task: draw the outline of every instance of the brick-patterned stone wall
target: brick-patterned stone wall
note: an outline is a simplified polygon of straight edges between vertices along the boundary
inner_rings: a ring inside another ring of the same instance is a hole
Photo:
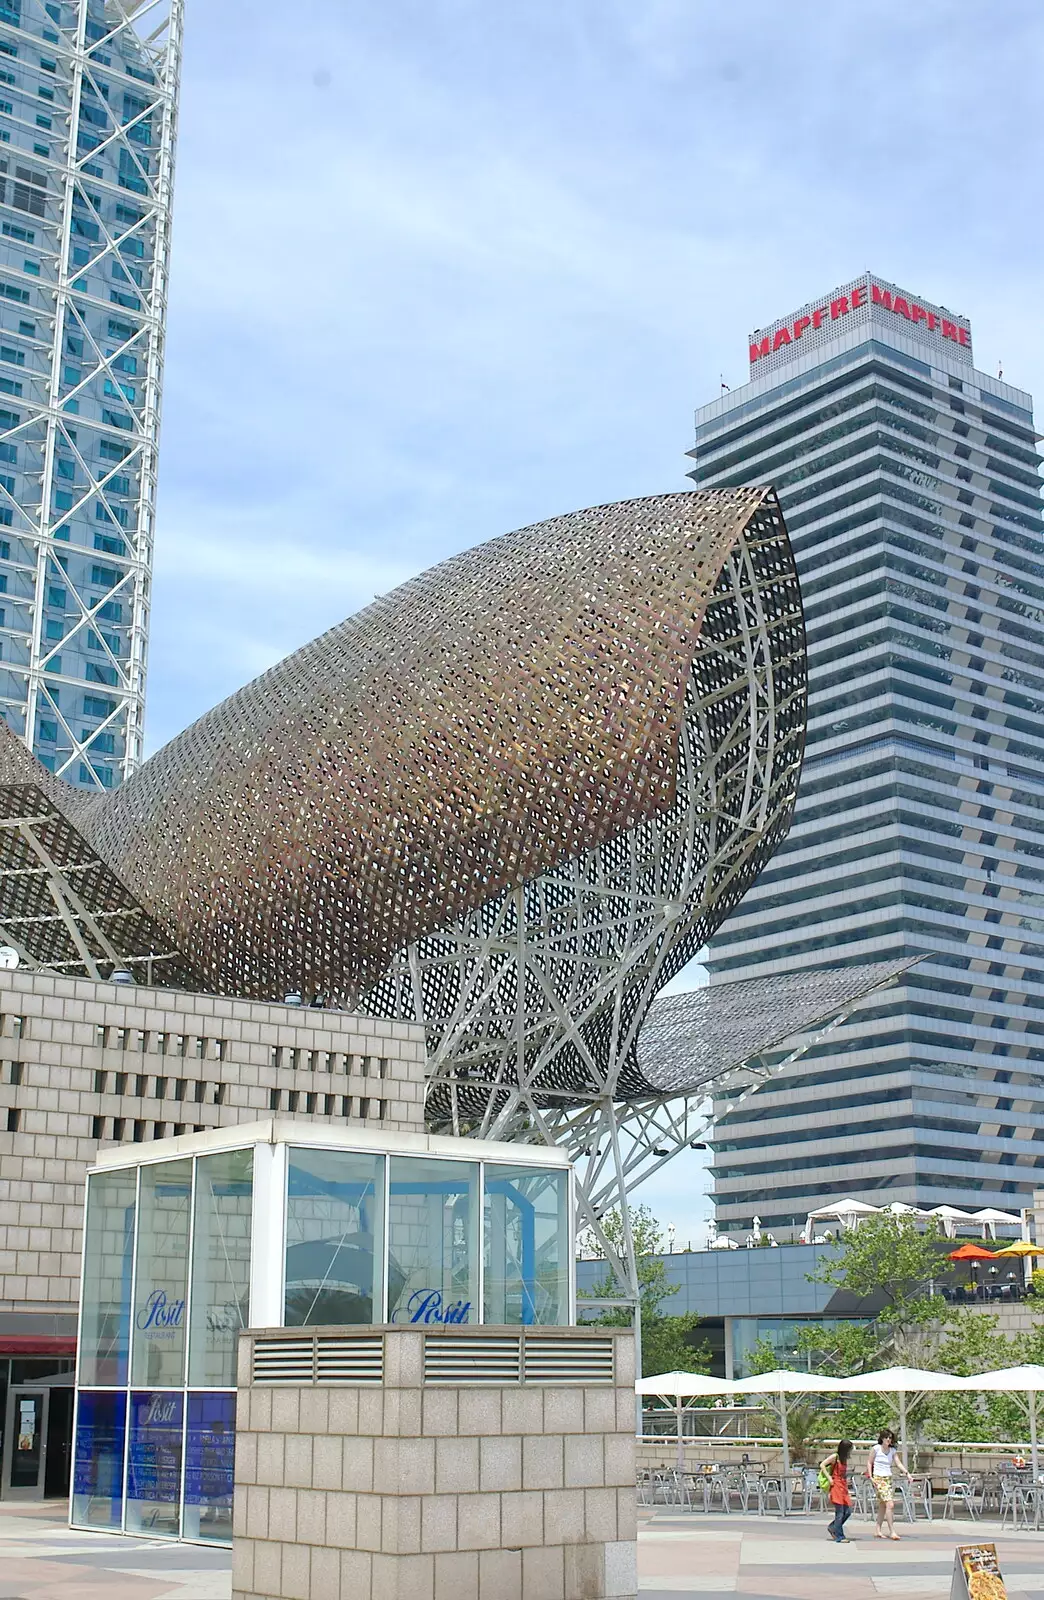
[[[240,1344],[233,1555],[233,1600],[558,1600],[633,1600],[637,1590],[633,1337],[629,1330],[597,1330],[612,1337],[611,1379],[602,1382],[510,1383],[425,1381],[425,1332],[408,1328],[376,1329],[384,1341],[383,1384],[274,1384],[253,1380],[255,1342],[303,1333],[300,1329],[245,1333]],[[518,1329],[439,1328],[439,1341],[454,1338],[480,1352],[484,1339],[520,1334]],[[527,1350],[542,1339],[576,1340],[579,1354],[591,1329],[525,1329]],[[338,1329],[321,1334],[349,1338],[363,1330]]]
[[[0,973],[0,1312],[74,1311],[77,1305],[84,1174],[99,1149],[260,1120],[272,1116],[422,1133],[425,1053],[422,1029],[325,1010],[232,999],[172,990],[125,986],[18,970]]]

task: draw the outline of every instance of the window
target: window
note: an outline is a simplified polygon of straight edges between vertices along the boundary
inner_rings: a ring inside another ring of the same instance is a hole
[[[0,295],[11,300],[17,301],[28,304],[30,299],[30,292],[26,289],[22,289],[14,285],[0,282]]]
[[[57,475],[62,478],[69,480],[75,480],[76,472],[76,466],[75,462],[67,458],[58,458],[56,464]]]
[[[45,624],[45,637],[49,640],[61,640],[64,636],[64,625],[62,621],[54,619],[48,619]]]
[[[43,129],[50,130],[52,127],[52,118],[39,112],[35,117],[36,125]]]
[[[123,354],[113,359],[112,364],[113,368],[133,376],[137,374],[137,359],[133,355],[127,354]]]
[[[63,512],[71,510],[73,505],[73,495],[70,491],[62,490],[55,491],[54,500],[56,510]]]
[[[35,243],[35,235],[34,231],[9,222],[3,222],[2,227],[2,235],[30,244]]]
[[[109,732],[95,733],[90,729],[82,729],[80,737],[82,743],[90,742],[92,753],[96,752],[102,754],[115,754],[115,735]]]
[[[0,377],[0,392],[18,397],[21,397],[23,393],[23,388],[22,384],[11,379]]]
[[[47,187],[46,175],[34,169],[16,165],[12,203],[14,207],[39,217],[45,216],[45,191]]]
[[[99,533],[95,533],[94,538],[94,548],[99,551],[114,555],[124,555],[126,548],[122,540]]]
[[[120,442],[103,438],[99,443],[99,454],[104,458],[118,462],[123,461],[130,452],[130,447],[125,445]]]
[[[105,684],[115,687],[118,682],[118,676],[115,668],[107,665],[93,662],[86,662],[85,676],[88,681]]]
[[[73,386],[78,385],[81,380],[82,374],[81,369],[66,364],[63,369],[63,381],[68,384]]]
[[[131,494],[131,482],[128,476],[114,476],[108,479],[107,486],[108,493],[127,495]]]
[[[115,709],[115,703],[108,699],[87,695],[84,698],[84,715],[104,718],[110,715]]]
[[[56,585],[50,585],[47,590],[47,603],[50,605],[59,609],[65,609],[67,602],[67,593],[65,589]]]
[[[41,741],[55,743],[58,737],[58,726],[57,722],[50,720],[41,720],[38,725],[38,736]]]
[[[102,413],[102,421],[104,425],[126,430],[133,429],[133,420],[128,414],[103,408]]]
[[[324,1324],[365,1324],[382,1320],[384,1158],[378,1155],[293,1148],[288,1151],[289,1167],[284,1320],[290,1326]]]
[[[29,337],[35,337],[36,333],[36,325],[32,322],[23,320],[19,322],[19,333],[24,336]]]
[[[91,569],[91,583],[109,588],[115,587],[120,581],[123,575],[119,570],[102,566],[93,565]]]
[[[55,98],[55,92],[52,87],[40,85],[37,90],[38,97],[53,102]]]
[[[479,1246],[478,1163],[411,1157],[390,1157],[388,1241],[391,1258],[398,1264],[401,1278],[389,1287],[388,1320],[397,1323],[446,1322],[461,1323],[478,1322],[478,1266]]]
[[[61,674],[62,670],[62,660],[60,655],[54,655],[47,661],[47,670],[52,673]]]
[[[0,360],[20,366],[24,366],[25,362],[25,352],[17,348],[0,344]]]
[[[110,318],[108,322],[108,329],[110,337],[129,340],[139,331],[135,327],[125,322]]]

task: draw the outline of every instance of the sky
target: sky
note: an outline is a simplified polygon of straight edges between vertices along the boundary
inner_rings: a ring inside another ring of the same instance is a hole
[[[1044,322],[1041,318],[1044,10],[1037,0],[876,0],[869,6],[814,0],[382,0],[187,0],[147,712],[150,750],[271,663],[414,573],[491,536],[583,505],[684,487],[693,409],[747,378],[747,333],[867,269],[971,317],[977,365],[1021,387],[1044,391]],[[699,1157],[683,1155],[637,1195],[687,1240],[707,1213]]]

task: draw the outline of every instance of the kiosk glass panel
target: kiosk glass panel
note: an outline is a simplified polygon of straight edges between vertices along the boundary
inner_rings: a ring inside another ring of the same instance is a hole
[[[143,1165],[141,1170],[132,1334],[131,1383],[155,1387],[184,1384],[185,1374],[186,1303],[192,1178],[192,1160],[183,1160]]]
[[[288,1188],[285,1266],[285,1322],[287,1326],[380,1323],[383,1319],[384,1198],[385,1157],[356,1152],[291,1148],[288,1153]]]
[[[80,1384],[112,1386],[126,1384],[129,1352],[130,1310],[135,1214],[136,1168],[93,1174],[88,1179],[78,1377]]]
[[[132,1392],[130,1406],[130,1433],[127,1472],[126,1531],[177,1538],[180,1530],[180,1507],[184,1394],[179,1392]]]
[[[484,1322],[493,1324],[563,1325],[569,1322],[569,1253],[571,1241],[568,1174],[560,1169],[538,1169],[521,1165],[515,1167],[490,1163],[485,1165],[484,1236]]]
[[[76,1432],[72,1482],[72,1521],[74,1525],[107,1530],[120,1530],[122,1523],[124,1453],[127,1393],[81,1391],[78,1396]]]
[[[389,1321],[401,1324],[478,1323],[479,1229],[479,1164],[419,1157],[390,1157],[389,1210]]]
[[[249,1310],[253,1151],[249,1148],[200,1157],[196,1162],[189,1342],[189,1386],[202,1388],[235,1387],[238,1334],[248,1326]]]

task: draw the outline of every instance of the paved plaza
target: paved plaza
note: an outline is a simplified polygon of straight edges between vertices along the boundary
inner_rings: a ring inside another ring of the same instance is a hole
[[[949,1596],[954,1545],[979,1538],[997,1541],[1010,1600],[1044,1600],[1044,1533],[1003,1534],[992,1522],[903,1526],[900,1544],[877,1542],[865,1522],[849,1524],[855,1541],[850,1548],[836,1548],[827,1541],[821,1518],[780,1520],[740,1516],[680,1515],[676,1510],[640,1514],[639,1565],[642,1600],[674,1600],[687,1596],[710,1600],[739,1595],[748,1600],[915,1600]],[[230,1600],[230,1552],[183,1544],[87,1534],[65,1527],[62,1506],[55,1503],[42,1506],[0,1505],[0,1600]],[[516,1600],[512,1595],[490,1595],[487,1600]]]

